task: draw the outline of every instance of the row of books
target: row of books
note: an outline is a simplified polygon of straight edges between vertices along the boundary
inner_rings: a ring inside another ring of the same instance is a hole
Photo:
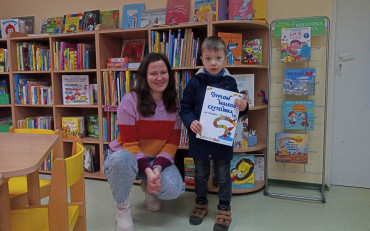
[[[101,24],[109,26],[113,28],[118,28],[119,16],[119,10],[109,10],[105,11],[95,10],[87,11],[83,13],[67,14],[63,16],[51,17],[43,19],[41,29],[41,33],[54,34],[75,32],[84,31],[91,31],[95,30],[96,25]]]
[[[117,137],[119,132],[118,125],[117,117],[117,113],[113,111],[108,111],[106,112],[106,116],[107,117],[103,118],[103,141],[105,142],[109,142],[113,141],[118,138]]]
[[[9,51],[5,48],[0,48],[0,72],[8,72],[9,70],[8,52]]]
[[[199,63],[200,53],[200,38],[190,29],[180,29],[176,30],[172,30],[160,32],[161,31],[151,31],[151,40],[152,38],[151,50],[157,53],[161,53],[167,55],[171,66],[174,67],[195,66]]]
[[[118,105],[122,99],[124,95],[130,92],[130,88],[136,74],[130,71],[104,71],[103,74],[103,79],[104,99],[105,105],[109,106]]]
[[[96,60],[95,49],[94,45],[89,44],[85,43],[76,43],[64,42],[57,41],[53,42],[54,60],[54,70],[58,71],[65,70],[75,70],[92,69],[96,67]]]
[[[23,104],[46,105],[50,105],[53,103],[52,92],[52,88],[47,81],[39,81],[36,77],[27,75],[21,75],[17,74],[14,76],[15,92],[15,100],[16,104]]]
[[[255,181],[264,181],[264,154],[234,154],[233,158],[231,161],[230,173],[232,182],[232,188],[255,188]],[[193,158],[189,157],[184,157],[184,181],[187,186],[195,186],[194,172],[195,174],[195,167]],[[211,175],[213,176],[213,172]]]
[[[42,163],[40,167],[40,170],[48,171],[52,171],[53,163],[53,151],[51,151],[47,156]]]
[[[175,71],[174,74],[176,81],[176,86],[179,100],[183,97],[183,93],[187,84],[193,76],[191,71],[187,70],[183,70],[185,71]]]
[[[17,71],[47,71],[51,69],[50,50],[47,44],[45,44],[34,42],[20,42],[16,44],[17,54]]]
[[[19,128],[38,129],[44,129],[53,130],[54,128],[54,121],[53,116],[49,115],[50,116],[42,116],[32,117],[28,117],[24,119],[21,119],[17,121],[17,127]]]

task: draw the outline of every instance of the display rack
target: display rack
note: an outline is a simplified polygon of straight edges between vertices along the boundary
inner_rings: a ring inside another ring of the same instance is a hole
[[[330,23],[328,16],[317,17],[295,18],[274,20],[270,25],[270,46],[269,79],[268,130],[267,141],[267,160],[265,164],[266,172],[266,183],[264,191],[264,195],[281,198],[320,202],[325,203],[325,171],[326,149],[327,104],[329,39]],[[306,61],[281,62],[281,28],[299,28],[301,27],[311,27],[311,59]],[[314,100],[314,127],[312,130],[302,129],[287,130],[283,125],[283,100]],[[293,161],[286,161],[284,154],[282,160],[276,161],[274,153],[278,153],[275,144],[275,133],[287,133],[306,134],[308,137],[308,151],[307,153],[308,161],[300,163],[293,163]],[[284,69],[298,69],[302,68],[315,68],[316,72],[316,76],[314,81],[315,91],[315,95],[283,95],[284,81]],[[311,190],[319,190],[319,196],[311,196]],[[310,193],[306,193],[305,189],[309,189]]]

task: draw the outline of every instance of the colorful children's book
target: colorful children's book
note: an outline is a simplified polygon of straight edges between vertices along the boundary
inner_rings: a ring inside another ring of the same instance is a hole
[[[90,93],[89,76],[87,75],[62,75],[62,83],[63,99],[63,103],[64,105],[85,104],[90,104]]]
[[[5,20],[0,20],[1,24],[1,32],[2,38],[7,38],[8,34],[12,32],[23,32],[20,29],[20,21],[22,20],[16,19],[7,19]],[[24,21],[22,21],[23,23],[24,25]]]
[[[63,22],[62,33],[65,33],[78,32],[82,31],[83,19],[83,13],[79,13],[75,14],[70,14],[64,15]]]
[[[6,64],[5,59],[5,50],[4,48],[0,48],[0,72],[5,72],[6,68],[5,67],[5,62]]]
[[[167,5],[166,10],[167,8],[166,15],[166,19],[165,24],[170,25],[178,24],[183,23],[189,22],[190,1],[191,0],[184,0],[180,1],[176,0],[167,0]]]
[[[215,21],[216,21],[217,10],[216,12],[217,7],[216,0],[206,0],[202,1],[195,1],[194,10],[194,22],[203,22],[208,21],[209,17],[212,17],[212,20]]]
[[[265,176],[264,167],[264,154],[254,154],[254,167],[255,177],[255,181],[264,181],[264,174]]]
[[[50,18],[44,18],[42,22],[41,33],[53,34],[57,34],[61,33],[62,29],[61,29],[63,25],[63,17],[52,17]]]
[[[195,180],[194,176],[195,172],[195,168],[194,159],[191,157],[184,157],[184,181],[187,187],[188,186],[195,186]]]
[[[229,19],[232,20],[248,20],[262,22],[266,22],[266,0],[229,0]]]
[[[236,65],[241,64],[242,58],[242,34],[240,33],[226,33],[220,32],[219,31],[218,36],[223,39],[227,47],[227,56],[225,61],[225,65]]]
[[[232,183],[232,188],[254,188],[254,181],[255,176],[254,169],[254,155],[236,154],[234,154],[233,158],[231,161],[231,167],[230,171]]]
[[[33,34],[34,22],[35,16],[25,16],[23,17],[13,17],[13,19],[19,19],[24,21],[25,23],[25,33],[29,34]]]
[[[282,29],[281,36],[281,62],[285,62],[306,61],[310,59],[311,43],[311,27],[303,27],[301,28],[286,28]]]
[[[242,48],[243,65],[244,64],[262,65],[262,38],[258,38],[260,39],[256,39],[244,40]]]
[[[126,29],[139,28],[141,24],[142,11],[145,9],[145,3],[142,3],[138,4],[133,4],[125,5],[123,6],[122,25],[121,29]]]
[[[113,28],[118,28],[119,16],[119,10],[109,10],[107,11],[100,11],[100,24],[101,24],[109,26]]]
[[[249,107],[254,107],[254,83],[254,74],[235,74],[237,75],[233,75],[237,83],[237,86],[240,94],[243,94],[243,99],[247,100]]]
[[[91,11],[85,11],[83,17],[83,31],[94,31],[97,24],[99,24],[100,20],[100,11],[98,10],[95,10]]]
[[[134,40],[123,40],[122,44],[121,53],[121,57],[127,57],[129,63],[140,63],[143,57],[145,48],[145,44],[146,40],[144,39],[136,39]]]
[[[208,86],[206,92],[199,121],[202,126],[202,131],[200,135],[199,133],[195,136],[198,138],[213,142],[230,146],[233,146],[233,141],[235,134],[235,129],[238,119],[239,111],[234,103],[235,99],[243,97],[242,95],[237,93],[221,89]]]
[[[216,0],[217,10],[217,20],[220,21],[224,20],[228,20],[229,16],[228,17],[229,11],[229,0]]]
[[[143,10],[142,13],[141,22],[140,27],[150,27],[158,25],[163,25],[165,24],[166,12],[166,8],[160,8],[162,9],[157,9]]]
[[[297,163],[301,163],[306,164],[308,161],[308,134],[280,133],[275,133],[275,162]]]
[[[314,128],[314,101],[312,100],[287,100],[283,101],[283,123],[282,128],[285,129],[298,129],[313,130]]]
[[[241,118],[239,118],[237,124],[235,132],[234,142],[233,144],[234,148],[248,148],[248,116],[247,114]]]
[[[306,69],[285,69],[284,72],[284,80],[283,95],[287,95],[306,96],[315,95],[315,78],[316,72],[315,68],[308,68]]]
[[[72,139],[81,138],[81,133],[80,126],[81,119],[78,117],[62,117],[62,129],[63,137],[68,139]]]

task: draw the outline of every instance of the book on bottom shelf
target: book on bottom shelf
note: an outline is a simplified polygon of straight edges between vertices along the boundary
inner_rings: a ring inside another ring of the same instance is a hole
[[[254,168],[254,155],[238,154],[234,154],[233,158],[231,161],[231,167],[230,171],[232,183],[232,188],[254,188],[255,177]]]
[[[195,169],[194,161],[192,157],[184,157],[184,181],[187,187],[188,186],[195,186],[195,181],[194,177]]]
[[[308,163],[308,134],[280,133],[275,133],[275,162],[296,163],[301,163],[305,164]]]
[[[87,145],[85,144],[83,145],[85,149],[84,152],[84,160],[83,164],[85,172],[93,173],[97,171],[98,171],[98,157],[96,153],[96,149],[94,145]]]
[[[254,154],[254,165],[255,177],[255,181],[264,181],[264,174],[265,176],[264,169],[264,155],[262,154]]]

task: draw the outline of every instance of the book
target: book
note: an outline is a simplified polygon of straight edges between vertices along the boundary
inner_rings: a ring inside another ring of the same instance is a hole
[[[140,63],[144,55],[145,45],[146,40],[144,39],[136,39],[132,40],[123,40],[122,44],[121,53],[121,57],[127,57],[129,63]]]
[[[212,20],[212,21],[216,21],[216,4],[216,0],[202,0],[198,1],[195,1],[194,4],[194,22],[203,22],[208,21],[211,16]]]
[[[304,69],[285,69],[284,72],[284,80],[283,95],[287,95],[306,96],[315,95],[315,81],[316,69],[314,68],[306,68]]]
[[[122,29],[126,29],[139,28],[141,24],[141,20],[142,12],[145,8],[145,3],[140,3],[138,4],[133,4],[125,5],[123,6],[122,21]]]
[[[235,74],[237,75],[233,75],[237,83],[237,87],[239,91],[240,94],[243,94],[243,99],[244,99],[248,102],[249,106],[250,107],[254,107],[254,87],[255,89],[254,82],[254,74]]]
[[[220,21],[226,20],[228,19],[229,7],[229,0],[218,0],[216,1],[217,9],[217,20]]]
[[[301,163],[305,164],[308,163],[308,134],[280,133],[275,133],[275,162],[296,163]]]
[[[119,16],[119,10],[109,10],[107,11],[100,11],[100,24],[101,24],[109,26],[113,28],[118,28]]]
[[[100,11],[98,10],[95,10],[91,11],[85,11],[83,15],[83,31],[94,31],[97,24],[99,24],[100,20]]]
[[[190,0],[176,1],[178,0],[167,0],[167,7],[165,24],[170,25],[178,24],[183,23],[189,22],[190,2]]]
[[[88,114],[90,115],[86,115],[87,125],[87,136],[90,137],[94,138],[99,139],[99,119],[98,115],[92,114]]]
[[[311,44],[311,27],[303,27],[301,28],[283,28],[281,31],[281,62],[286,62],[305,61],[310,60]]]
[[[254,169],[254,155],[238,154],[234,154],[232,161],[231,159],[230,175],[231,173],[232,188],[254,188],[254,180],[255,176]]]
[[[262,38],[258,38],[256,39],[244,40],[242,47],[242,50],[243,64],[247,64],[260,65],[262,64]]]
[[[25,33],[29,34],[33,34],[34,24],[34,22],[35,16],[25,16],[21,17],[13,17],[13,19],[19,19],[24,21],[25,23]]]
[[[223,39],[226,45],[227,49],[227,56],[225,61],[225,65],[236,65],[241,64],[242,58],[242,34],[240,33],[228,33],[220,32],[219,31],[218,36]]]
[[[12,32],[22,32],[20,25],[20,22],[23,22],[23,26],[25,22],[18,19],[6,19],[4,20],[0,20],[1,24],[1,32],[2,38],[7,38],[8,34]],[[24,28],[24,26],[22,27]]]
[[[42,22],[41,33],[46,34],[44,33],[51,34],[57,34],[61,33],[63,24],[63,17],[51,17],[49,18],[44,18]]]
[[[248,20],[262,22],[266,22],[266,0],[229,0],[229,19],[232,20]]]
[[[69,139],[74,139],[83,137],[82,134],[82,127],[80,126],[83,126],[82,119],[81,117],[62,117],[62,129],[63,137]]]
[[[254,154],[254,167],[255,177],[255,181],[264,181],[264,154]]]
[[[283,101],[283,117],[282,124],[283,122],[282,128],[285,129],[296,129],[313,130],[314,128],[314,101],[312,100],[287,100]]]
[[[82,31],[83,19],[83,13],[77,13],[75,14],[70,14],[64,15],[63,20],[62,34],[63,33],[67,33],[78,32]]]
[[[63,99],[63,103],[64,105],[85,104],[90,104],[90,93],[89,76],[87,75],[62,75],[62,85]]]
[[[235,128],[237,123],[239,112],[234,102],[236,98],[241,98],[243,95],[230,91],[211,87],[207,86],[206,92],[199,121],[202,126],[202,132],[196,134],[196,137],[205,140],[212,142],[230,146],[233,146],[233,141],[235,133]]]
[[[158,25],[164,25],[165,23],[166,12],[166,8],[162,8],[158,9],[142,10],[141,22],[140,27],[150,27]]]
[[[236,148],[248,148],[248,115],[246,115],[239,119],[238,120],[235,132],[233,147]]]
[[[0,48],[0,72],[5,72],[6,68],[5,67],[6,60],[5,62],[5,50],[4,48]]]
[[[97,171],[98,170],[97,167],[98,162],[97,157],[95,146],[96,145],[87,144],[85,144],[83,145],[85,149],[84,152],[84,159],[83,164],[85,173],[86,172],[93,173]]]

